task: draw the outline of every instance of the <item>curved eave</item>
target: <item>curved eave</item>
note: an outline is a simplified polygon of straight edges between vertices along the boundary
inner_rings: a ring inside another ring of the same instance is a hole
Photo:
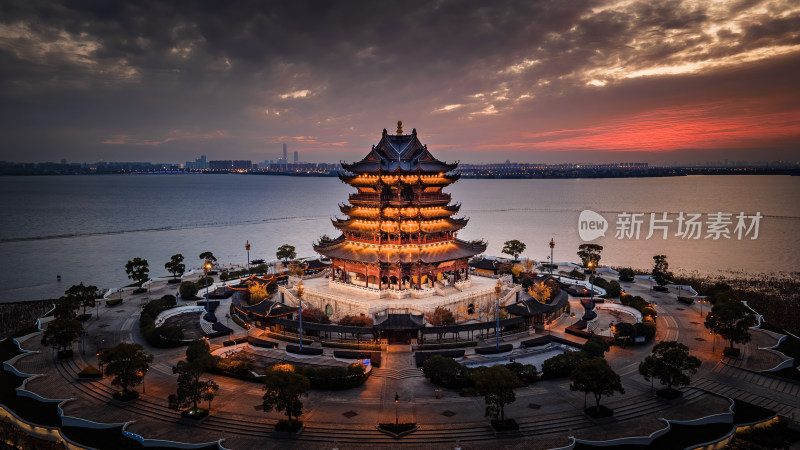
[[[486,243],[481,241],[477,242],[468,242],[455,239],[447,245],[433,245],[411,246],[398,249],[391,246],[360,246],[347,241],[333,245],[315,245],[313,250],[330,258],[374,264],[375,263],[435,263],[457,259],[468,258],[484,252],[486,248]]]
[[[341,163],[342,169],[348,172],[360,175],[381,173],[382,174],[400,175],[405,174],[413,175],[418,174],[431,175],[452,172],[458,167],[458,163],[447,163],[436,160],[432,161],[385,160],[381,161],[367,161],[363,160],[355,163]]]

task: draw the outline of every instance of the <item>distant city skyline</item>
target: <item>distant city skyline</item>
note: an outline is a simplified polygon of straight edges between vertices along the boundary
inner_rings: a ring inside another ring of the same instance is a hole
[[[558,163],[631,161],[663,164],[731,160],[800,160],[800,40],[800,4],[786,0],[727,1],[710,3],[685,1],[499,2],[293,2],[252,5],[234,4],[62,5],[40,0],[5,2],[0,21],[0,161],[161,161],[180,164],[206,154],[208,160],[278,160],[284,143],[304,160],[332,163],[358,160],[378,141],[381,128],[393,131],[397,120],[403,120],[407,133],[415,127],[438,159],[476,163],[503,161]]]

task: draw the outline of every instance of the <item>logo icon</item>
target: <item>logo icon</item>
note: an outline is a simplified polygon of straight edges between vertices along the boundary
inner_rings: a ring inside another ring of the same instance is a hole
[[[579,228],[579,235],[582,240],[588,242],[605,235],[605,233],[608,228],[608,222],[602,215],[590,210],[584,210],[580,213],[578,222]]]

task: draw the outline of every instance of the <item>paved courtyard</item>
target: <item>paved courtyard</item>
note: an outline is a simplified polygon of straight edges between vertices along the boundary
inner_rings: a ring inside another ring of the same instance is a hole
[[[214,375],[220,389],[212,405],[213,415],[200,426],[181,425],[177,413],[167,408],[167,397],[176,387],[172,366],[183,357],[185,349],[150,349],[138,331],[138,316],[142,303],[177,290],[177,285],[154,283],[152,292],[134,296],[125,293],[123,305],[111,308],[99,307],[100,317],[91,319],[87,324],[88,337],[78,344],[75,359],[57,363],[50,349],[43,348],[37,337],[22,342],[22,348],[40,351],[18,359],[15,365],[21,372],[45,375],[28,381],[26,388],[46,398],[75,398],[64,405],[64,413],[104,423],[135,420],[128,430],[148,438],[193,442],[209,442],[223,438],[225,448],[350,448],[407,445],[423,448],[482,448],[489,442],[498,443],[484,414],[482,397],[462,397],[455,391],[444,389],[442,398],[434,398],[435,388],[414,365],[412,352],[384,352],[383,363],[362,387],[341,391],[311,391],[303,401],[305,430],[296,441],[277,440],[268,436],[274,424],[282,415],[276,412],[266,413],[260,410],[262,390],[259,384]],[[521,423],[520,436],[500,441],[506,448],[549,448],[567,445],[569,436],[593,440],[648,435],[664,426],[659,418],[687,420],[726,411],[730,403],[723,395],[764,406],[789,417],[800,418],[800,385],[752,372],[777,365],[781,360],[776,354],[756,348],[776,344],[776,337],[768,331],[754,330],[752,342],[745,347],[741,359],[721,360],[723,344],[705,330],[698,306],[678,304],[675,293],[650,293],[649,283],[622,283],[624,291],[656,303],[659,324],[657,340],[677,340],[687,345],[704,361],[684,399],[671,403],[656,398],[637,370],[639,362],[649,353],[651,346],[612,347],[606,359],[622,377],[626,393],[603,401],[616,412],[613,422],[599,425],[582,414],[584,395],[570,391],[568,379],[544,381],[517,390],[517,401],[506,408],[506,414]],[[106,380],[90,382],[76,380],[77,371],[89,364],[96,365],[95,351],[123,341],[139,342],[156,357],[140,399],[124,407],[109,402],[114,390]],[[395,421],[395,394],[400,400],[396,411],[400,421],[414,421],[422,426],[416,432],[397,442],[375,430],[376,423]],[[550,329],[550,334],[580,340],[563,332],[573,319],[563,315]],[[222,322],[234,329],[236,335],[246,331],[224,318],[230,300],[223,300],[217,312]],[[577,298],[570,301],[572,310],[578,318],[583,311]],[[273,355],[283,355],[284,342]],[[212,340],[212,349],[226,337]],[[531,336],[517,337],[513,343]]]

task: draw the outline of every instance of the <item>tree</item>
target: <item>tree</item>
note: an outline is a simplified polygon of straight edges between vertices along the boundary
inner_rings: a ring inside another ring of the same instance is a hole
[[[125,269],[129,279],[130,279],[137,283],[140,289],[144,282],[148,280],[149,269],[149,265],[147,260],[137,257],[132,260],[129,260],[126,264]]]
[[[211,403],[215,397],[219,387],[213,380],[214,379],[210,379],[206,381],[206,383],[202,395],[202,400],[207,401],[208,403],[208,409],[210,413],[211,407]]]
[[[312,306],[304,306],[302,313],[302,318],[304,322],[309,322],[326,324],[330,324],[330,318],[321,310]]]
[[[106,366],[105,372],[110,375],[115,376],[110,383],[121,388],[123,397],[128,397],[128,389],[141,383],[145,374],[147,373],[154,358],[153,355],[146,353],[142,345],[124,342],[105,350],[101,355],[101,360]]]
[[[475,390],[478,395],[484,396],[486,406],[485,413],[485,417],[492,417],[496,420],[505,421],[504,408],[507,404],[513,403],[516,399],[514,389],[523,385],[518,377],[506,367],[502,365],[496,365],[487,367],[483,366],[474,369],[472,376],[475,386]]]
[[[79,302],[77,298],[72,296],[62,296],[55,301],[53,315],[57,318],[75,318],[76,316],[75,310],[79,307]]]
[[[288,244],[284,244],[277,249],[276,256],[277,258],[284,261],[285,265],[289,260],[297,258],[296,257],[295,247]]]
[[[170,261],[166,262],[164,266],[173,276],[173,278],[178,279],[184,274],[185,270],[185,264],[183,264],[184,258],[183,254],[176,254],[171,257]]]
[[[199,257],[203,262],[203,266],[210,265],[213,267],[217,261],[217,259],[213,254],[213,253],[209,251],[205,251],[200,254]]]
[[[48,323],[43,335],[42,343],[49,346],[58,351],[67,350],[70,348],[73,342],[77,341],[83,332],[82,324],[78,321],[71,317],[58,317]]]
[[[570,390],[593,394],[596,400],[595,413],[600,413],[600,401],[603,396],[612,396],[614,392],[625,393],[624,389],[622,385],[620,376],[614,372],[604,358],[592,358],[584,361],[572,372],[571,378]]]
[[[102,296],[98,287],[90,285],[85,287],[82,282],[78,285],[73,285],[65,292],[66,296],[72,298],[79,305],[83,307],[83,314],[86,315],[86,308],[95,306],[97,297],[98,298]]]
[[[184,409],[191,406],[190,413],[198,412],[197,404],[202,398],[209,382],[200,379],[206,368],[202,364],[181,360],[173,369],[173,373],[178,374],[177,383],[178,385],[176,394],[170,394],[168,400],[170,408],[175,410]]]
[[[211,387],[217,385],[211,380],[204,381],[200,379],[205,370],[216,365],[216,358],[211,353],[207,342],[203,339],[196,339],[189,344],[186,351],[186,360],[179,361],[173,369],[173,373],[178,374],[178,385],[176,394],[169,395],[169,407],[175,410],[184,409],[191,406],[190,413],[198,411],[197,402],[203,400],[207,400],[210,391],[216,391]]]
[[[526,248],[526,244],[518,240],[510,240],[505,242],[502,251],[502,253],[510,255],[513,257],[514,261],[517,261],[518,256],[524,252]]]
[[[217,361],[217,357],[213,356],[210,351],[210,347],[208,341],[204,339],[195,339],[188,345],[185,353],[187,362],[198,363],[206,367],[211,367],[215,365]]]
[[[274,409],[278,411],[284,411],[287,417],[288,422],[292,423],[292,418],[298,418],[302,413],[303,404],[300,399],[301,395],[305,395],[310,386],[309,378],[296,373],[290,368],[286,368],[282,366],[274,366],[266,372],[264,390],[266,391],[263,396],[263,407],[264,411],[269,412]]]
[[[433,326],[438,326],[451,325],[455,324],[455,318],[450,310],[446,308],[441,306],[437,306],[434,311],[425,314],[425,318],[428,323]]]
[[[534,298],[541,303],[547,303],[552,297],[551,295],[552,289],[549,285],[544,282],[536,283],[534,282],[528,289],[528,293]]]
[[[580,258],[582,262],[583,267],[589,267],[589,262],[593,263],[596,268],[601,258],[601,253],[603,249],[603,246],[596,244],[585,244],[580,244],[577,254]]]
[[[581,348],[581,351],[585,352],[590,358],[597,357],[603,357],[605,352],[609,351],[610,347],[607,341],[597,336],[592,336],[585,342]]]
[[[668,271],[669,266],[666,255],[653,255],[654,267],[652,271],[652,276],[656,283],[661,287],[665,286],[674,275]]]
[[[690,376],[696,373],[701,364],[699,359],[690,355],[688,346],[675,341],[662,341],[654,346],[651,355],[648,355],[639,367],[639,372],[644,376],[645,380],[650,380],[650,377],[658,378],[662,385],[666,385],[669,392],[672,391],[673,386],[681,386],[690,384],[691,380]]]
[[[711,312],[707,315],[704,326],[712,332],[721,336],[729,342],[729,348],[733,349],[734,343],[746,343],[750,341],[751,337],[748,329],[757,323],[755,316],[744,304],[735,299],[721,299],[716,301]]]
[[[651,355],[649,355],[639,364],[638,369],[639,373],[643,376],[646,381],[651,381],[651,392],[653,389],[653,380],[655,379],[656,371],[656,362],[655,358]]]

